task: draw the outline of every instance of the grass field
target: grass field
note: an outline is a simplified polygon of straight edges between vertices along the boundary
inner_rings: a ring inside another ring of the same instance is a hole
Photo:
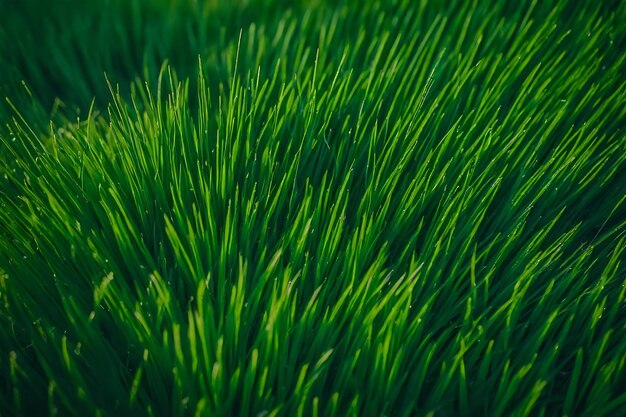
[[[0,416],[626,416],[626,3],[605,1],[484,1],[162,0],[0,0],[0,401]]]

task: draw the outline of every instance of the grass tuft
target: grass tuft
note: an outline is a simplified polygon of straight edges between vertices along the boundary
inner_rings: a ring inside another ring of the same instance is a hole
[[[626,5],[597,2],[411,2],[301,1],[289,6],[270,0],[231,3],[151,0],[88,2],[62,1],[45,16],[37,0],[0,1],[8,12],[0,20],[0,92],[6,98],[0,107],[0,389],[0,415],[183,416],[442,416],[626,415],[626,137]]]

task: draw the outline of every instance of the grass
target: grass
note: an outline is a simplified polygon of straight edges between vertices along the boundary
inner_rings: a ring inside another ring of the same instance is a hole
[[[0,91],[6,98],[0,108],[0,385],[0,415],[101,416],[447,416],[626,416],[626,29],[625,3],[559,1],[545,2],[343,2],[302,1],[289,5],[267,0],[234,3],[150,0],[79,2],[60,0],[54,9],[43,13],[39,0],[0,1],[6,12],[0,20]]]

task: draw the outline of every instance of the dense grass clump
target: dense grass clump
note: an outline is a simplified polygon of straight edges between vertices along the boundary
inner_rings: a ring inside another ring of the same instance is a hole
[[[0,144],[0,416],[237,416],[538,416],[626,416],[626,7],[625,3],[562,1],[534,2],[302,1],[287,5],[269,0],[243,2],[139,0],[88,2],[61,0],[48,11],[37,0],[0,0],[0,90],[2,94]]]

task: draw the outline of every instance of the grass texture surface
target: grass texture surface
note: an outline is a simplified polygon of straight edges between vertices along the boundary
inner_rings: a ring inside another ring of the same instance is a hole
[[[0,416],[625,416],[626,405],[626,4],[598,1],[281,1],[144,0],[72,1],[0,0],[0,387]]]

